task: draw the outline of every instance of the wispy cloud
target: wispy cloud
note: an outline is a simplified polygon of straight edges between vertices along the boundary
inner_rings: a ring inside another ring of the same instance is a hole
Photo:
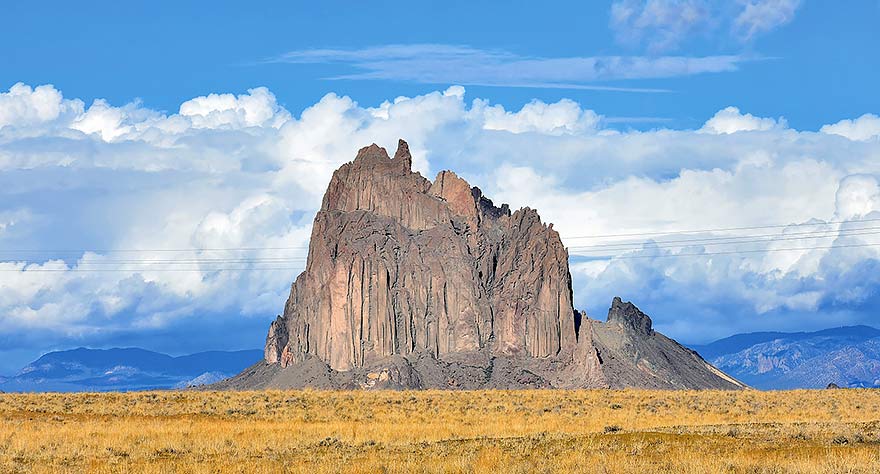
[[[743,42],[747,42],[762,34],[767,33],[793,20],[802,1],[795,0],[616,0],[611,4],[609,25],[619,43],[630,46],[643,46],[653,53],[675,50],[687,40],[695,36],[711,37],[719,33],[731,35]]]
[[[649,50],[656,52],[674,49],[688,36],[706,28],[713,19],[709,3],[705,0],[617,0],[611,5],[610,18],[610,26],[614,32],[618,42],[632,46],[645,42]]]
[[[748,40],[759,34],[768,32],[792,21],[801,4],[801,0],[754,0],[744,2],[744,7],[742,11],[734,20],[734,29],[743,39]]]
[[[741,63],[750,59],[739,55],[723,55],[698,57],[676,56],[600,56],[556,57],[552,58],[524,56],[497,49],[480,49],[468,46],[436,44],[397,44],[355,49],[311,49],[291,51],[265,61],[272,63],[315,64],[338,64],[350,67],[353,71],[326,78],[332,80],[387,80],[433,84],[450,84],[509,87],[577,89],[650,93],[669,92],[669,89],[622,86],[608,82],[644,79],[656,79],[735,71]]]

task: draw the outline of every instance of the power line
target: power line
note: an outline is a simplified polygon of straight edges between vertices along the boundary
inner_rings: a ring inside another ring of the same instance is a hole
[[[787,248],[742,250],[714,252],[677,254],[649,255],[610,255],[590,257],[597,260],[604,259],[611,259],[615,260],[624,259],[657,258],[682,257],[692,257],[755,253],[779,252],[786,251],[802,251],[828,249],[865,247],[875,247],[880,246],[880,243],[867,243],[863,244],[837,245]]]
[[[284,247],[233,247],[201,248],[197,247],[185,248],[121,249],[0,249],[0,253],[82,253],[86,252],[103,253],[136,253],[159,252],[210,252],[233,251],[294,250],[308,250],[310,246],[288,246]],[[850,223],[873,222],[880,222],[880,217],[871,219],[827,221],[812,223],[778,224],[771,225],[736,227],[646,232],[607,234],[597,234],[577,236],[561,236],[562,240],[579,239],[596,239],[614,237],[633,237],[644,236],[673,235],[732,231],[811,226]]]
[[[77,265],[116,265],[133,264],[137,265],[142,264],[150,265],[155,264],[216,264],[241,263],[245,264],[252,263],[279,263],[302,262],[306,261],[307,257],[296,257],[292,258],[278,258],[256,259],[195,259],[173,260],[153,260],[149,259],[135,260],[112,260],[90,261],[77,262]]]
[[[696,257],[707,257],[711,256],[777,252],[794,251],[826,250],[842,248],[855,248],[878,247],[880,243],[866,243],[862,244],[852,244],[764,249],[740,250],[698,253],[683,253],[652,255],[607,255],[591,257],[596,260],[616,260],[639,259]],[[0,269],[0,272],[13,272],[17,273],[32,272],[84,273],[93,272],[128,272],[132,273],[145,272],[196,272],[200,273],[230,271],[244,272],[249,271],[301,271],[304,267],[259,267],[237,268],[179,268],[137,269],[83,269],[76,267],[69,269],[46,269],[42,268],[32,269],[26,267],[19,269]]]
[[[42,268],[34,269],[25,268],[19,269],[0,269],[0,272],[29,273],[33,272],[46,273],[82,273],[105,272],[128,272],[132,273],[149,272],[190,272],[203,273],[227,271],[245,272],[248,271],[299,271],[304,269],[304,267],[278,267],[266,268],[260,267],[238,268],[187,268],[133,269],[109,269],[105,268],[89,269],[80,269],[76,267],[68,269],[46,269]]]
[[[699,237],[691,239],[667,240],[661,240],[657,243],[667,244],[684,242],[682,243],[709,241],[739,239],[750,238],[773,237],[785,237],[797,235],[804,235],[825,234],[835,232],[841,234],[852,232],[870,230],[880,230],[880,226],[866,227],[847,229],[829,229],[813,231],[785,233],[773,233],[757,234],[721,237]],[[639,240],[639,241],[597,244],[570,246],[575,248],[590,247],[602,247],[632,245],[640,245],[647,240]]]
[[[176,248],[128,249],[0,249],[0,254],[13,253],[81,254],[87,252],[103,254],[122,253],[160,253],[167,252],[171,253],[194,252],[245,252],[270,251],[308,250],[310,246],[291,246],[289,247],[256,247]],[[660,236],[718,232],[812,226],[849,223],[880,222],[880,218],[845,221],[841,220],[812,223],[786,224],[685,230],[607,234],[599,234],[576,236],[562,236],[562,240],[583,239],[598,239],[614,237]],[[704,240],[748,238],[771,236],[776,234],[760,234],[754,235],[719,237],[707,237],[696,240]],[[634,245],[639,242],[627,243],[616,243],[575,246],[571,248],[598,246]],[[853,229],[842,229],[838,232],[847,232],[872,229],[880,229],[880,227],[866,227]],[[806,232],[802,234],[833,232],[834,228],[825,230]],[[683,242],[688,240],[666,241],[662,243]],[[782,235],[796,235],[799,233],[790,233]]]
[[[750,230],[780,228],[810,226],[817,226],[821,225],[880,221],[879,217],[870,219],[827,221],[812,223],[784,224],[756,226],[735,227],[672,231],[643,232],[631,233],[609,234],[599,234],[579,236],[562,236],[563,240],[580,239],[593,239],[615,237],[630,237],[647,236],[670,235],[735,231],[742,230]]]
[[[727,241],[733,239],[751,239],[753,236],[726,237],[686,240],[656,242],[651,248],[679,248],[691,245],[703,245],[708,246],[759,243],[772,243],[782,241],[837,238],[846,237],[880,235],[880,230],[861,232],[856,231],[869,229],[854,229],[856,230],[827,235],[821,235],[817,232],[811,233],[803,233],[808,235],[797,237],[784,234],[778,237],[745,240]],[[577,250],[618,250],[622,251],[635,250],[642,248],[649,241],[641,241],[624,244],[591,245],[583,246],[572,246],[567,248]],[[682,242],[677,245],[666,245],[674,242]],[[833,231],[822,231],[826,234]],[[880,229],[879,226],[871,229]]]
[[[282,250],[308,250],[309,246],[301,246],[299,247],[250,247],[228,248],[183,248],[173,249],[169,248],[159,249],[81,249],[77,250],[71,249],[12,249],[4,250],[0,249],[0,253],[30,253],[79,254],[88,252],[104,254],[113,253],[149,253],[154,252],[158,253],[165,252],[203,252],[236,251],[258,251],[271,250],[275,251]]]
[[[280,271],[301,270],[302,267],[282,267],[265,265],[301,264],[307,261],[307,255],[251,257],[245,255],[217,256],[198,256],[175,255],[168,258],[118,259],[103,259],[99,261],[85,261],[76,263],[74,267],[63,269],[28,268],[0,270],[6,272],[137,272],[142,271],[155,272]],[[649,249],[675,249],[692,245],[709,246],[747,244],[771,244],[776,242],[860,236],[880,235],[880,226],[839,229],[828,229],[800,232],[751,234],[732,236],[699,237],[655,242]],[[743,254],[773,252],[880,246],[880,243],[844,244],[821,246],[808,246],[772,249],[755,249],[720,251],[696,253],[673,253],[661,255],[626,255],[630,251],[642,250],[646,241],[627,242],[569,246],[568,249],[577,253],[595,251],[616,251],[624,253],[591,256],[597,259],[614,259],[659,258]],[[854,221],[833,221],[813,223],[771,225],[679,231],[594,235],[567,238],[599,238],[632,236],[685,235],[697,233],[814,226],[847,223],[878,222],[879,218]],[[87,250],[94,253],[127,253],[240,252],[306,250],[308,246],[292,247],[248,247],[202,248],[120,249]],[[86,250],[20,250],[0,250],[0,255],[11,253],[86,253]],[[172,267],[183,265],[196,265],[196,268],[155,268],[162,265]],[[93,268],[113,265],[126,266],[132,265],[136,268]],[[231,264],[239,264],[247,267],[224,267]]]
[[[774,238],[753,240],[741,240],[752,236],[726,237],[699,239],[691,239],[672,241],[662,241],[649,248],[667,249],[684,247],[691,245],[711,246],[759,243],[772,243],[785,241],[880,235],[880,227],[844,230],[832,235],[816,235],[820,233],[828,233],[833,231],[794,233],[802,236],[793,236],[784,233],[781,237],[774,237],[778,234],[765,234],[764,236]],[[219,264],[240,263],[245,264],[268,263],[284,263],[303,262],[307,260],[307,256],[296,256],[292,257],[212,258],[168,259],[112,259],[93,261],[78,262],[77,266],[90,265],[111,265],[128,264],[147,265],[168,264],[172,265],[193,264]],[[635,242],[628,244],[618,244],[613,246],[609,245],[581,246],[569,247],[569,250],[582,251],[596,250],[627,251],[640,250],[646,242]],[[679,245],[667,245],[676,242],[684,243]],[[733,239],[741,239],[737,241],[719,241]]]

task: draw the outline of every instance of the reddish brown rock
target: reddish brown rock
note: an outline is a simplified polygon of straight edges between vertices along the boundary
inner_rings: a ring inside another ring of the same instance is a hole
[[[294,281],[283,314],[272,323],[266,340],[265,359],[269,366],[252,368],[231,382],[234,387],[295,387],[313,385],[331,388],[480,388],[649,386],[653,387],[738,388],[737,384],[685,349],[652,330],[650,319],[634,306],[615,298],[607,323],[593,321],[574,310],[567,252],[553,226],[544,224],[535,210],[526,207],[511,213],[507,205],[497,206],[452,171],[441,171],[433,182],[412,171],[408,145],[401,140],[393,158],[375,144],[360,150],[355,160],[340,167],[333,175],[313,226],[306,269]],[[671,359],[690,365],[680,375]]]
[[[447,354],[485,351],[492,354],[550,357],[575,344],[568,255],[557,233],[528,208],[511,213],[506,207],[496,208],[481,192],[450,171],[442,171],[432,183],[410,169],[411,159],[406,143],[402,141],[393,159],[376,144],[360,150],[355,160],[335,172],[314,223],[307,266],[292,287],[284,314],[271,325],[266,346],[266,361],[285,365],[302,360],[304,355],[315,355],[336,370],[349,370],[392,355],[427,352],[440,359]]]

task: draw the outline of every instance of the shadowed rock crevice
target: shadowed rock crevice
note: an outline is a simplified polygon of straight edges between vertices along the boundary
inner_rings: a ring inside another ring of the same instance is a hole
[[[333,175],[314,222],[306,268],[293,283],[283,314],[271,324],[265,346],[266,365],[236,379],[235,386],[285,386],[438,388],[651,386],[736,388],[736,384],[714,374],[701,358],[679,354],[681,347],[653,332],[650,318],[630,304],[615,298],[606,324],[583,317],[573,308],[568,253],[553,226],[543,223],[536,210],[527,207],[511,212],[506,203],[498,207],[479,190],[451,171],[441,171],[432,182],[411,170],[412,158],[407,143],[401,140],[393,158],[376,144],[360,149],[355,160],[340,167]],[[698,365],[699,377],[681,377],[671,361]]]

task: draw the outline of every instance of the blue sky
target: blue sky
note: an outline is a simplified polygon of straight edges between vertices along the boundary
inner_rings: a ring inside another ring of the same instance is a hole
[[[880,77],[875,58],[880,45],[876,26],[880,8],[876,0],[858,0],[849,2],[799,2],[792,20],[746,39],[730,25],[735,2],[715,2],[713,17],[686,29],[674,46],[653,50],[649,39],[619,42],[620,33],[610,24],[611,2],[506,2],[502,9],[496,2],[451,1],[440,4],[433,2],[255,2],[243,7],[239,2],[77,2],[13,3],[5,6],[5,17],[11,18],[0,32],[0,79],[1,83],[54,84],[68,95],[90,101],[100,97],[118,105],[140,97],[149,108],[171,111],[188,98],[219,91],[243,91],[254,86],[267,86],[289,110],[297,111],[318,101],[329,89],[365,104],[376,104],[395,95],[413,96],[458,82],[450,81],[427,84],[398,81],[323,80],[355,71],[349,64],[264,64],[260,62],[293,51],[327,48],[355,50],[397,44],[432,44],[465,46],[480,50],[502,51],[529,58],[559,58],[638,55],[743,56],[736,71],[659,79],[596,81],[595,85],[666,89],[671,93],[624,93],[554,89],[469,86],[469,93],[515,108],[535,98],[549,102],[568,97],[608,116],[665,118],[675,126],[698,126],[707,116],[730,104],[761,116],[784,116],[796,128],[816,128],[823,124],[877,110],[880,94],[870,93]],[[660,37],[673,28],[646,29],[644,36]],[[642,129],[656,124],[642,122],[631,125]]]
[[[399,136],[411,142],[417,170],[430,177],[445,168],[454,169],[497,201],[536,208],[559,229],[571,252],[576,304],[600,320],[614,294],[630,299],[654,317],[659,329],[685,342],[701,342],[749,330],[805,330],[859,323],[877,325],[880,255],[870,223],[880,217],[880,58],[880,2],[821,2],[809,0],[618,0],[610,2],[419,2],[253,2],[246,6],[229,2],[51,2],[6,4],[0,40],[0,325],[0,374],[12,372],[44,351],[82,345],[101,347],[136,345],[171,353],[260,347],[269,321],[282,309],[288,288],[301,266],[313,216],[331,172],[370,141],[392,148]],[[186,258],[263,259],[268,271],[238,271],[219,266],[163,272]],[[673,246],[684,230],[766,226],[763,229],[685,234],[684,238],[751,238],[757,242],[720,245],[711,240]],[[640,238],[606,237],[637,232]]]

